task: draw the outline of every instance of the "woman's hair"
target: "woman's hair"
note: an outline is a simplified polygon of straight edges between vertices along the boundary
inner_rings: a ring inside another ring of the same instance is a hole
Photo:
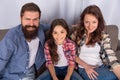
[[[95,5],[91,5],[87,7],[86,7],[82,13],[80,17],[80,23],[79,28],[77,32],[77,37],[78,35],[77,40],[77,41],[81,39],[84,34],[86,30],[84,24],[84,19],[86,14],[88,14],[92,15],[96,17],[98,21],[98,26],[96,30],[90,34],[90,38],[91,37],[87,44],[88,45],[92,45],[96,43],[96,42],[100,42],[102,38],[102,33],[105,27],[105,22],[101,11],[99,7]]]
[[[28,3],[26,3],[26,4],[22,6],[20,14],[21,18],[22,17],[25,11],[29,11],[38,12],[39,14],[39,18],[41,15],[41,11],[39,7],[39,6],[32,2]]]
[[[65,20],[63,19],[56,19],[52,21],[51,26],[49,31],[50,39],[47,41],[50,53],[51,57],[53,63],[57,63],[59,59],[59,57],[57,51],[57,45],[55,43],[54,39],[52,35],[54,28],[58,25],[62,26],[66,31],[67,33],[66,37],[68,37],[69,33],[69,28]]]

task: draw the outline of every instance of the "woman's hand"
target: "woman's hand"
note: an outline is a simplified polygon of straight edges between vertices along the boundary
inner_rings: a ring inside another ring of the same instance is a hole
[[[76,62],[84,67],[85,70],[90,80],[91,79],[92,80],[97,79],[98,73],[93,69],[97,67],[93,66],[92,66],[88,64],[82,60],[78,57],[76,55]]]
[[[118,78],[120,80],[120,66],[118,67],[113,68],[113,71]]]
[[[90,80],[98,79],[97,78],[98,74],[94,69],[95,67],[88,65],[85,67],[84,67],[87,74]]]

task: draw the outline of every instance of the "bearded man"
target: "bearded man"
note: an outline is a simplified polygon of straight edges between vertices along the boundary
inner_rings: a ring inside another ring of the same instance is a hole
[[[35,80],[35,74],[37,70],[41,68],[45,61],[44,52],[44,40],[45,42],[44,30],[48,29],[50,27],[43,25],[45,24],[40,24],[40,20],[41,14],[40,8],[35,3],[31,2],[32,3],[27,3],[22,6],[20,15],[21,23],[21,24],[9,30],[3,39],[1,40],[0,45],[0,80]]]

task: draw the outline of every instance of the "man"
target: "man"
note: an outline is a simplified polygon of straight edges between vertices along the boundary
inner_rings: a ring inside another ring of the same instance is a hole
[[[35,78],[35,71],[41,68],[41,67],[45,61],[43,46],[44,48],[44,42],[45,38],[44,33],[44,29],[45,31],[48,27],[44,25],[40,24],[41,11],[40,10],[38,6],[34,3],[28,3],[24,5],[23,6],[21,10],[20,18],[21,20],[21,24],[9,30],[5,37],[3,39],[0,43],[0,80],[34,80]]]

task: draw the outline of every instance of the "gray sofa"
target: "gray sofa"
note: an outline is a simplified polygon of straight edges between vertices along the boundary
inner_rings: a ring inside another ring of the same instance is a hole
[[[111,40],[111,44],[112,48],[116,53],[116,55],[119,61],[120,61],[120,41],[118,37],[119,31],[118,26],[114,25],[107,25],[106,29],[105,29],[107,33],[109,33]]]
[[[112,49],[116,52],[116,55],[119,61],[120,61],[120,40],[118,39],[118,35],[119,31],[117,26],[115,25],[107,25],[105,30],[108,34],[109,33],[111,40]],[[8,30],[9,29],[3,29],[5,30],[0,30],[0,42],[4,36]],[[75,28],[70,28],[71,33],[74,29]]]

